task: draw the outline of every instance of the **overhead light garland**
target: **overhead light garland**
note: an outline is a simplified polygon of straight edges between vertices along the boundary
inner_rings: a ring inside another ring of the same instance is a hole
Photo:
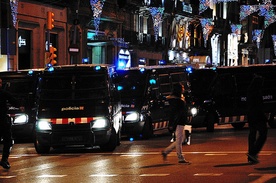
[[[154,25],[154,29],[155,41],[159,40],[158,39],[159,26],[162,21],[162,17],[164,10],[164,8],[162,7],[150,7],[149,9],[152,16],[153,21]]]
[[[18,0],[10,0],[11,13],[12,17],[13,26],[16,27],[17,18],[18,10]]]
[[[105,0],[90,0],[90,4],[93,12],[94,21],[94,25],[96,33],[96,36],[99,30],[100,18],[101,17],[102,11],[104,4]]]
[[[272,35],[273,44],[274,48],[274,53],[276,57],[276,35]]]
[[[203,31],[204,45],[206,48],[207,46],[207,44],[208,36],[211,32],[213,28],[213,23],[211,18],[204,18],[200,19],[200,20],[202,27]]]

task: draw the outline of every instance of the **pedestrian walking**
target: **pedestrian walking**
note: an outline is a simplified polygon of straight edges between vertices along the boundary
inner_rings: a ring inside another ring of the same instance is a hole
[[[267,119],[263,110],[263,104],[262,89],[264,81],[264,78],[260,76],[255,75],[249,87],[248,86],[247,97],[248,113],[247,115],[249,127],[248,144],[248,152],[247,154],[248,158],[248,162],[254,164],[259,163],[258,156],[258,155],[265,143],[267,138]]]
[[[8,102],[15,107],[20,107],[20,109],[22,111],[24,111],[24,107],[21,107],[20,106],[18,101],[8,92],[2,89],[2,80],[0,77],[0,139],[2,139],[3,143],[2,160],[1,158],[0,164],[3,168],[8,169],[10,168],[10,164],[9,164],[8,160],[13,144],[12,134],[11,129],[11,122],[10,118],[7,114],[7,110],[8,110],[7,106],[7,102]]]
[[[176,151],[179,164],[180,163],[190,164],[184,157],[182,153],[182,146],[183,140],[185,136],[185,131],[184,127],[187,122],[187,113],[188,111],[187,106],[182,94],[183,94],[185,89],[183,84],[177,84],[173,86],[173,90],[171,95],[167,97],[170,107],[169,126],[169,130],[170,132],[175,134],[175,141],[173,142],[161,152],[164,161],[168,160],[167,159],[167,156],[175,147]]]

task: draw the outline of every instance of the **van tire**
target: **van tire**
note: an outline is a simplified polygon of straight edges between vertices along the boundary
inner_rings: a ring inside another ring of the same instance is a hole
[[[207,117],[206,122],[206,131],[209,132],[213,132],[214,130],[215,118],[213,114],[209,114]]]
[[[153,131],[152,122],[151,124],[150,120],[147,119],[145,122],[142,132],[142,138],[144,139],[148,139],[152,137],[153,135]]]
[[[112,128],[111,136],[110,137],[109,142],[103,145],[100,145],[101,150],[105,151],[110,152],[114,151],[117,145],[117,137],[118,139],[116,132],[114,128]]]
[[[49,153],[50,149],[50,146],[45,145],[41,145],[38,141],[38,140],[35,139],[35,144],[34,142],[35,149],[38,154],[45,154]]]
[[[245,125],[245,123],[243,122],[239,123],[234,123],[230,124],[232,125],[232,128],[233,126],[235,130],[239,130],[243,129],[243,128]]]

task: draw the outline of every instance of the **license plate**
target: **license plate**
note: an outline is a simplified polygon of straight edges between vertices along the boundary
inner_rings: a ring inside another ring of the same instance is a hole
[[[65,142],[78,142],[83,140],[83,137],[81,136],[64,136],[63,138],[62,136],[62,141]]]

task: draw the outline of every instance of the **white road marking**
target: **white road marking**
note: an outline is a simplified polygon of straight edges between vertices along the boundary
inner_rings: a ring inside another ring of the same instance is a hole
[[[119,175],[117,174],[94,174],[90,175],[90,177],[114,177]]]
[[[171,174],[142,174],[138,176],[149,177],[157,177],[164,176],[168,176]]]
[[[54,175],[47,174],[38,176],[36,177],[40,178],[59,178],[67,176],[68,175]]]
[[[0,176],[0,179],[8,179],[16,177],[17,176]]]
[[[221,176],[224,174],[222,173],[198,173],[194,174],[194,176]]]

